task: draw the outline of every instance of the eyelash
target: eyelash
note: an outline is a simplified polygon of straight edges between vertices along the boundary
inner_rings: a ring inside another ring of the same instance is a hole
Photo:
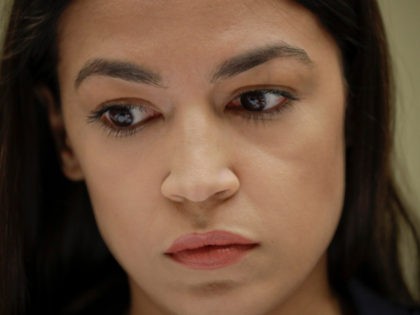
[[[253,89],[240,92],[240,93],[227,104],[225,108],[231,112],[232,114],[240,116],[248,121],[255,122],[263,122],[271,119],[292,105],[298,98],[290,92],[280,89],[262,88],[260,89]],[[143,128],[148,121],[161,116],[147,106],[139,104],[125,103],[119,103],[118,102],[105,104],[100,108],[91,112],[87,118],[87,123],[99,123],[106,130],[108,135],[116,137],[126,137],[134,135]],[[250,96],[252,93],[262,95],[271,95],[271,97],[284,97],[284,101],[281,104],[273,106],[272,110],[246,110],[243,105],[235,106],[228,106],[238,100],[241,102],[241,98],[247,95]],[[109,115],[111,110],[116,110],[131,111],[135,110],[140,111],[143,113],[149,111],[153,112],[157,115],[153,115],[132,126],[122,127],[115,126],[112,122],[108,121],[105,115]]]

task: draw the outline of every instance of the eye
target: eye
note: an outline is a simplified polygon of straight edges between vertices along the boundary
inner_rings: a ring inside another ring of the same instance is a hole
[[[110,133],[119,136],[130,135],[134,133],[148,121],[160,115],[160,114],[146,106],[126,104],[106,104],[101,108],[91,113],[88,118],[88,122],[99,122],[108,129]]]
[[[242,108],[248,111],[266,111],[282,105],[292,97],[286,95],[286,92],[275,90],[263,90],[257,90],[245,92],[240,95],[231,102],[231,104],[234,107]]]
[[[273,115],[279,112],[285,108],[293,101],[298,99],[295,96],[288,92],[282,90],[272,89],[260,89],[258,90],[254,90],[243,92],[229,103],[225,108],[244,115],[248,118],[262,119],[267,118],[267,115]]]
[[[126,128],[139,123],[144,120],[147,116],[145,112],[138,107],[118,106],[113,106],[106,111],[102,116],[102,120],[106,120],[106,122],[111,124],[119,128]]]

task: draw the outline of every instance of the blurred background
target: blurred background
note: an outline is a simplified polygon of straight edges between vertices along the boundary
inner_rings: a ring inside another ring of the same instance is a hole
[[[394,66],[395,79],[397,88],[397,112],[395,142],[395,167],[398,180],[404,193],[420,218],[420,59],[420,20],[418,17],[420,13],[420,0],[379,0],[385,23],[388,34]]]
[[[383,16],[388,35],[393,62],[396,86],[397,90],[396,96],[397,100],[395,135],[394,164],[398,182],[404,195],[420,221],[420,60],[420,21],[418,17],[420,13],[420,0],[378,0]],[[416,283],[413,276],[420,267],[414,263],[411,250],[412,242],[407,238],[403,238],[403,262],[405,266],[406,277],[411,285],[411,289],[420,297],[420,284]]]

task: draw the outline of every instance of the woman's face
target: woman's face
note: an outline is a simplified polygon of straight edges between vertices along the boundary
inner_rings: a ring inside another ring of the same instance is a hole
[[[111,251],[128,274],[132,297],[131,314],[228,314],[233,315],[327,313],[335,310],[335,300],[327,284],[325,253],[334,234],[342,209],[344,181],[344,127],[345,92],[338,48],[312,14],[290,1],[221,0],[173,1],[124,0],[73,1],[62,17],[59,30],[59,78],[61,90],[62,113],[51,113],[51,121],[57,133],[63,118],[66,145],[61,151],[64,171],[70,178],[86,180],[100,233]]]

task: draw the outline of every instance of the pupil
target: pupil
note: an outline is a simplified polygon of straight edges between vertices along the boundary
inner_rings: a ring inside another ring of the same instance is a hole
[[[133,121],[133,117],[129,110],[124,108],[116,108],[110,110],[109,113],[110,118],[114,124],[120,127],[127,127],[132,125]]]
[[[243,94],[240,98],[241,103],[244,108],[250,111],[260,111],[264,109],[266,105],[265,94],[258,91],[254,91],[256,92],[250,92]]]

